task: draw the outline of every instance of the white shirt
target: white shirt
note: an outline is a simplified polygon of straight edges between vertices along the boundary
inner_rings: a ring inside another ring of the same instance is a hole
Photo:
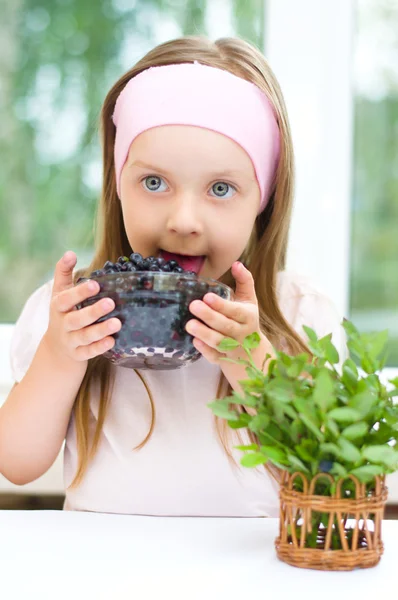
[[[203,358],[180,369],[170,371],[140,370],[149,387],[155,401],[156,419],[154,432],[145,446],[138,451],[132,451],[145,437],[149,430],[151,415],[149,398],[139,377],[133,369],[112,366],[116,373],[115,383],[97,454],[90,464],[81,484],[75,490],[67,490],[64,509],[145,515],[228,516],[245,517],[278,516],[278,491],[275,483],[263,468],[253,469],[241,467],[239,463],[242,453],[236,449],[231,450],[238,466],[232,466],[221,444],[214,426],[215,419],[207,403],[215,399],[221,369]],[[341,361],[346,357],[346,341],[341,318],[332,302],[304,276],[285,271],[278,274],[277,294],[282,313],[294,329],[306,340],[302,324],[312,327],[320,337],[331,332],[333,341],[340,353]],[[53,282],[49,281],[34,292],[28,299],[16,324],[10,351],[11,368],[15,381],[20,382],[27,371],[40,341],[48,326],[49,306]],[[74,418],[72,414],[66,436],[64,454],[64,481],[66,489],[72,481],[77,467],[77,451]],[[90,403],[91,425],[94,429],[97,418],[99,399],[97,385],[93,385]],[[240,442],[233,441],[231,446]]]

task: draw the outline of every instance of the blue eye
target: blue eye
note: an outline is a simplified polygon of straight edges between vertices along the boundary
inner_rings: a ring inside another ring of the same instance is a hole
[[[231,196],[232,195],[227,196],[228,190],[229,189],[234,191],[232,192],[236,192],[236,189],[231,185],[225,182],[220,181],[213,184],[212,189],[217,197],[226,198],[230,198]]]
[[[152,192],[161,191],[167,191],[164,189],[160,189],[161,185],[161,182],[164,180],[160,177],[151,175],[144,178],[141,182],[145,184],[144,186],[147,190]],[[167,190],[167,185],[166,188]]]

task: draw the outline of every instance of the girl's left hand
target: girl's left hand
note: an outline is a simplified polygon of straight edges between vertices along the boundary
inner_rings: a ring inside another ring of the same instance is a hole
[[[225,337],[230,337],[242,344],[246,336],[256,332],[260,335],[261,343],[257,350],[256,355],[262,350],[264,355],[271,350],[271,345],[265,336],[260,330],[258,305],[253,278],[249,270],[240,262],[235,262],[232,266],[232,274],[236,281],[235,301],[226,300],[213,293],[207,293],[202,300],[195,300],[189,305],[190,312],[201,319],[204,323],[194,319],[190,320],[186,325],[187,332],[194,336],[193,345],[211,363],[220,364],[224,371],[224,366],[232,364],[219,359],[226,356],[233,358],[243,358],[247,360],[247,355],[239,348],[226,354],[216,348]]]

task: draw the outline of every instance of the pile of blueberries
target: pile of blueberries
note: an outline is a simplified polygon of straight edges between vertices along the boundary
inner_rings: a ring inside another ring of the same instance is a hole
[[[79,278],[77,284],[90,279],[98,280],[101,292],[79,304],[78,309],[94,303],[104,297],[113,298],[116,309],[96,321],[101,322],[113,317],[119,318],[123,325],[120,331],[114,334],[115,345],[103,355],[117,365],[131,368],[152,369],[175,369],[199,359],[201,355],[192,344],[192,337],[185,329],[185,325],[193,316],[189,309],[190,303],[196,299],[202,299],[205,294],[210,291],[224,298],[228,298],[226,287],[216,281],[200,279],[195,272],[185,270],[174,260],[166,261],[162,258],[149,257],[144,259],[139,253],[132,253],[130,257],[122,256],[116,262],[106,261],[102,269],[93,271],[88,278]]]
[[[118,272],[136,272],[147,271],[152,272],[185,273],[191,275],[197,275],[191,271],[186,271],[179,265],[177,261],[173,260],[166,261],[164,258],[151,256],[145,258],[139,253],[133,252],[130,257],[124,256],[119,257],[116,263],[110,261],[106,261],[102,269],[92,272],[91,277],[101,276],[106,274]]]

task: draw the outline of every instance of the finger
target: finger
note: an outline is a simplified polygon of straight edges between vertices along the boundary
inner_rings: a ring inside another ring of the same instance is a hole
[[[79,284],[58,294],[54,299],[57,310],[64,313],[72,311],[76,305],[97,294],[100,290],[98,282],[91,280]]]
[[[88,345],[77,347],[75,352],[77,360],[87,360],[95,357],[102,354],[107,351],[111,349],[115,344],[115,339],[110,336]]]
[[[241,324],[225,316],[219,312],[211,308],[205,303],[199,300],[196,300],[191,303],[189,308],[190,312],[202,320],[209,327],[222,334],[227,337],[233,337],[241,332],[242,327]]]
[[[198,339],[206,344],[218,352],[217,347],[226,336],[218,332],[211,329],[202,323],[192,318],[186,325],[186,330],[194,337]]]
[[[245,304],[241,302],[232,301],[224,299],[213,293],[207,293],[203,298],[203,302],[208,305],[214,310],[222,314],[226,317],[235,321],[241,324],[247,324],[249,320],[248,311],[249,307],[247,303]]]
[[[254,281],[253,277],[251,273],[243,264],[239,262],[235,262],[232,266],[232,274],[236,281],[235,298],[236,301],[247,302],[251,302],[257,305],[257,299],[255,289]]]
[[[53,295],[57,294],[73,286],[73,270],[76,264],[77,260],[76,254],[71,251],[67,251],[64,255],[57,263],[55,268],[54,277],[53,291]]]
[[[72,311],[67,314],[65,318],[65,325],[66,331],[70,332],[82,329],[94,323],[102,317],[110,313],[115,307],[115,302],[110,298],[104,298],[91,305],[76,311]]]
[[[112,319],[106,320],[100,323],[96,324],[90,326],[71,333],[71,341],[73,349],[82,346],[87,346],[119,331],[121,327],[121,323],[119,319],[113,318]]]
[[[219,364],[224,361],[221,361],[222,357],[225,357],[226,355],[212,348],[202,341],[194,337],[193,343],[196,349],[211,363],[215,364]]]

